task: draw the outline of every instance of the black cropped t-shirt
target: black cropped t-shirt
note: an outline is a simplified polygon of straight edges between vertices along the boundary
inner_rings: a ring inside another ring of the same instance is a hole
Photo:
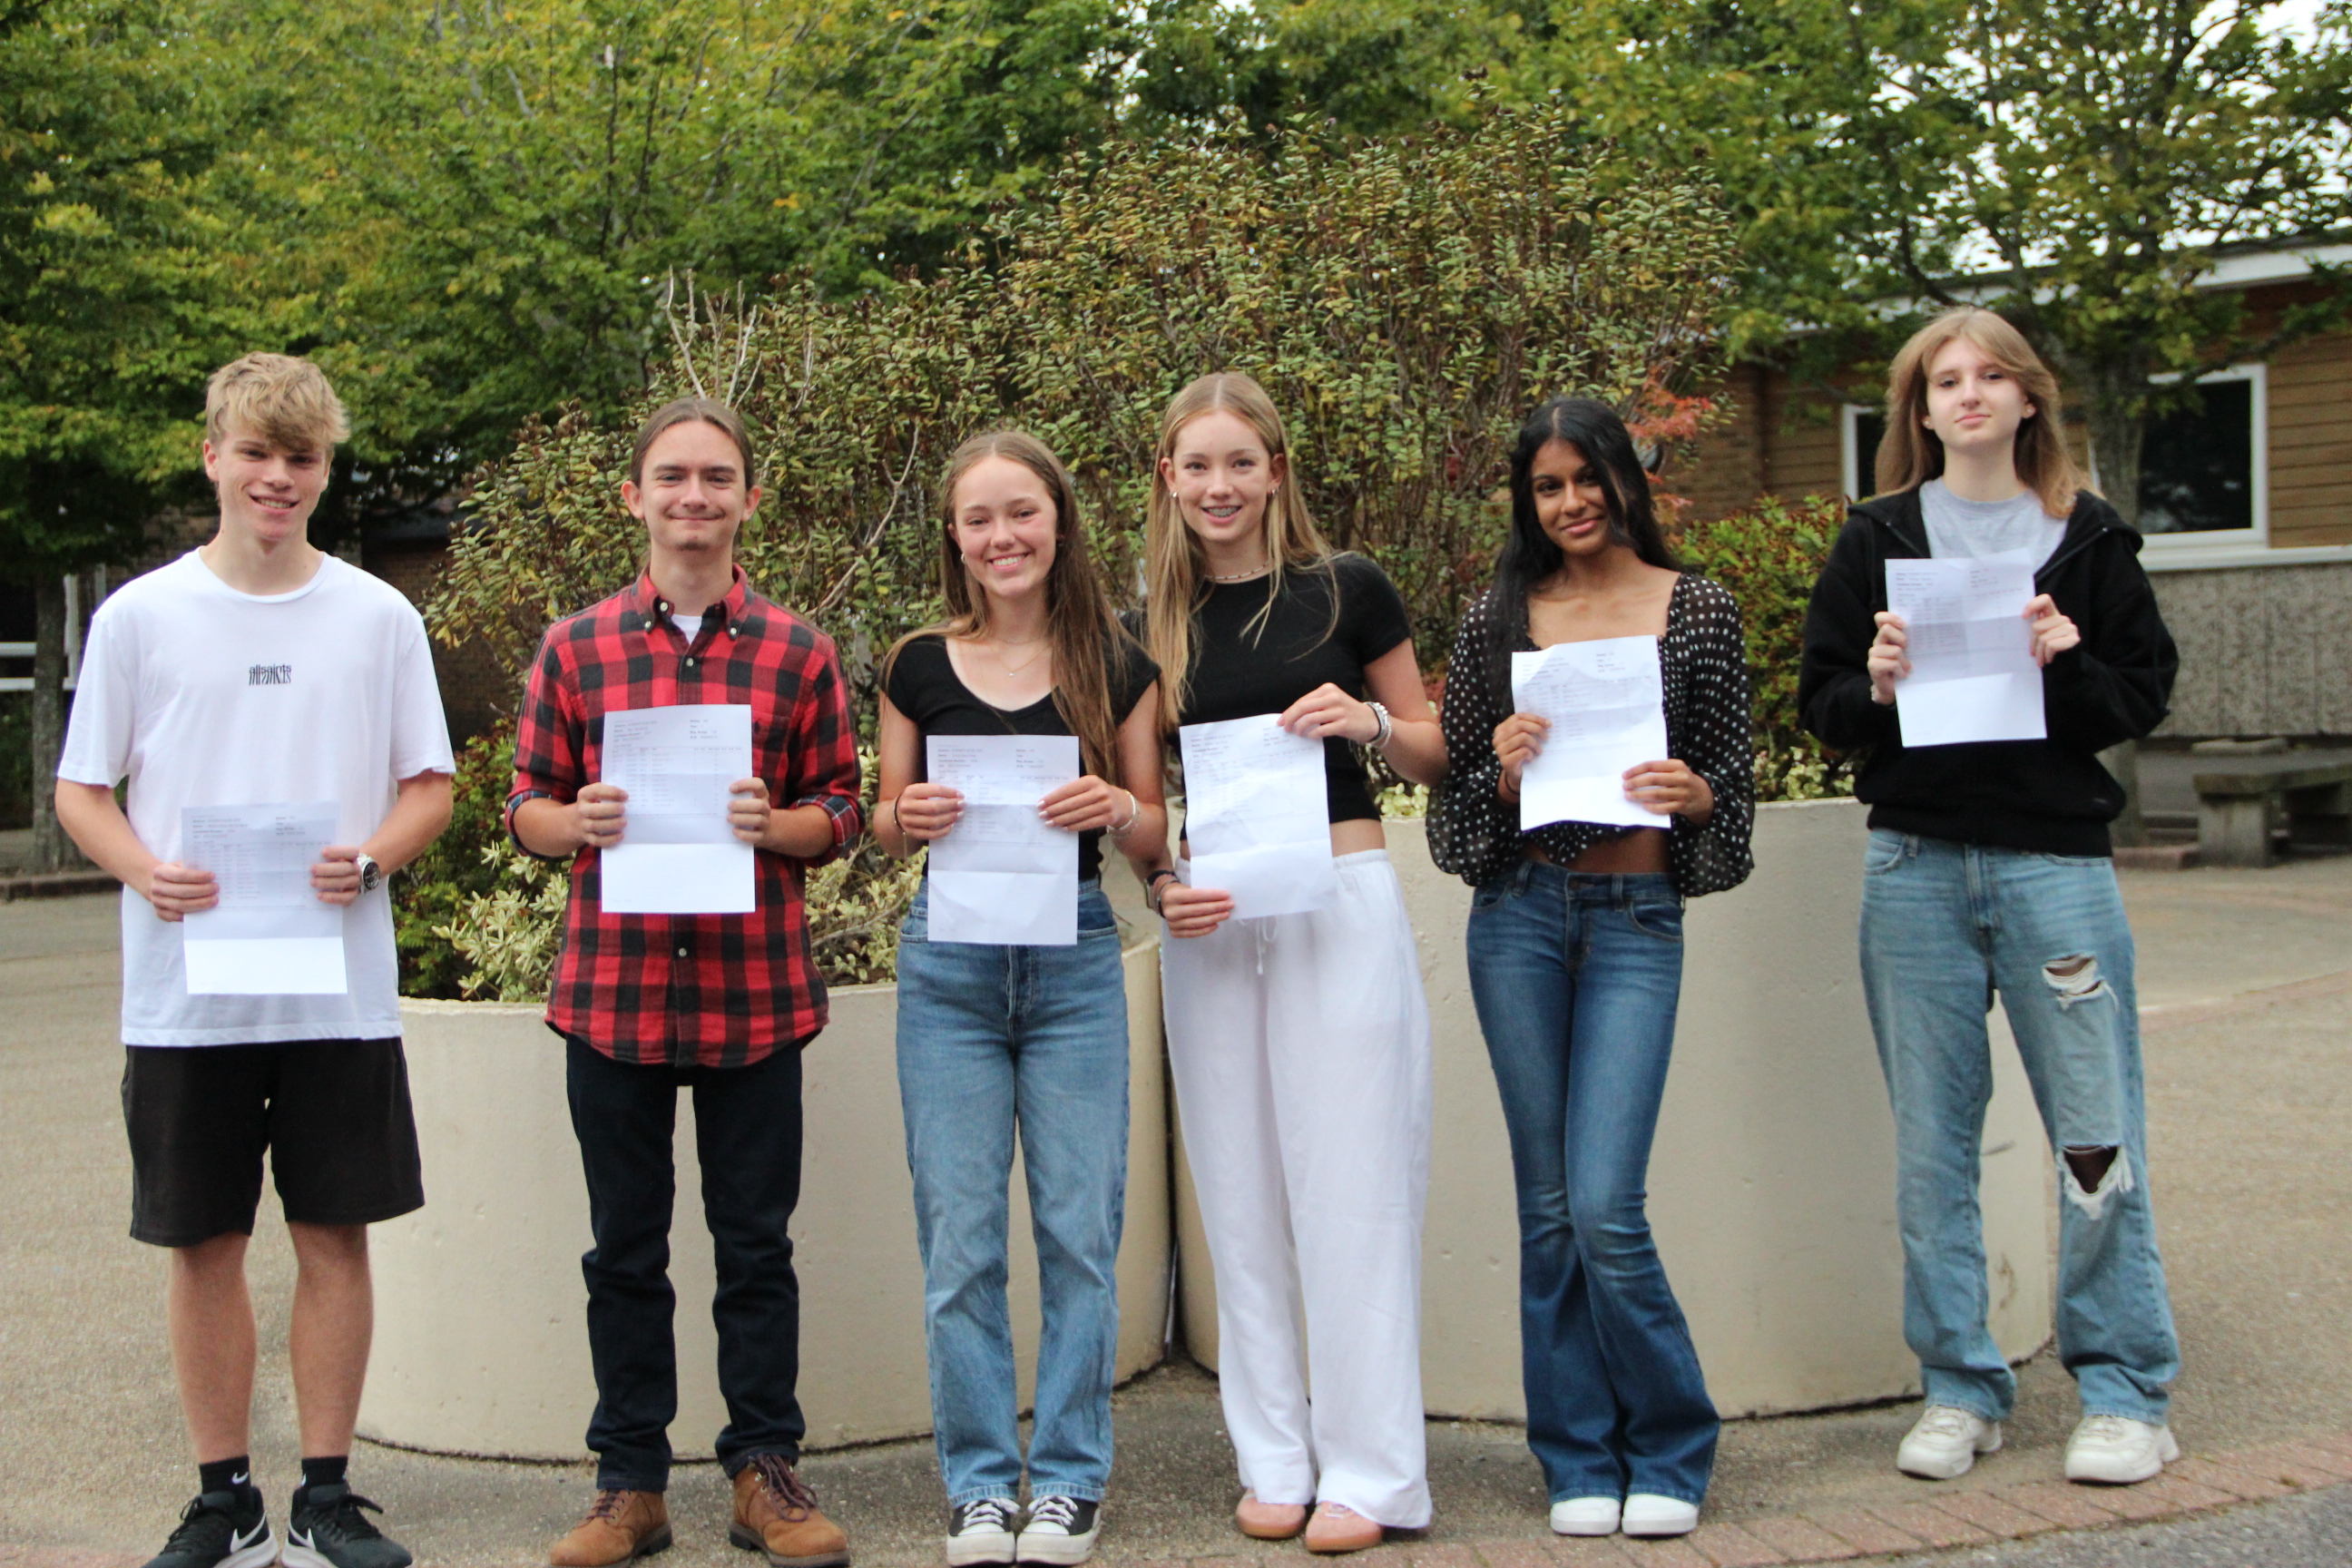
[[[1296,700],[1328,682],[1360,700],[1367,699],[1364,668],[1411,638],[1411,623],[1402,600],[1380,566],[1361,555],[1344,553],[1333,557],[1328,568],[1287,568],[1269,609],[1272,578],[1208,586],[1194,613],[1192,663],[1181,723],[1203,723],[1284,711]],[[1354,745],[1332,737],[1324,742],[1329,820],[1377,819],[1380,814]],[[1265,619],[1254,627],[1250,623],[1264,608]],[[1331,595],[1339,601],[1334,624]]]
[[[986,702],[963,683],[951,663],[944,636],[930,634],[916,637],[900,648],[887,673],[886,692],[892,705],[925,735],[1067,735],[1072,733],[1050,693],[1019,710],[1003,710]],[[1108,693],[1114,721],[1122,724],[1158,678],[1158,668],[1131,637],[1123,635],[1113,638],[1107,668]],[[1101,829],[1081,833],[1077,874],[1082,880],[1099,876]],[[927,749],[919,749],[915,783],[927,780]]]

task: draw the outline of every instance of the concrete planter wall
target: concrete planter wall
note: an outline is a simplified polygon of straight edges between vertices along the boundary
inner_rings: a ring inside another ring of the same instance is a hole
[[[562,1051],[533,1006],[410,1001],[403,1012],[429,1203],[420,1213],[374,1228],[377,1335],[360,1428],[371,1439],[434,1451],[503,1457],[576,1458],[593,1402],[579,1258],[589,1245],[586,1197],[566,1108]],[[836,989],[830,1026],[804,1054],[804,1186],[793,1226],[802,1297],[801,1394],[814,1447],[917,1435],[930,1429],[919,1269],[895,1068],[895,987]],[[1125,952],[1131,1054],[1129,1173],[1120,1261],[1120,1377],[1144,1371],[1161,1358],[1173,1261],[1156,940],[1143,940]],[[710,1239],[700,1219],[689,1098],[681,1095],[672,1276],[678,1298],[679,1414],[670,1435],[679,1455],[707,1455],[726,1417],[716,1384]],[[1011,1298],[1025,1402],[1033,1376],[1038,1319],[1035,1263],[1022,1177],[1013,1174]]]
[[[1741,889],[1691,903],[1675,1053],[1651,1170],[1651,1210],[1663,1257],[1690,1321],[1716,1401],[1727,1416],[1816,1408],[1916,1392],[1916,1368],[1900,1336],[1901,1258],[1895,1216],[1892,1121],[1861,994],[1855,947],[1865,810],[1851,801],[1764,806],[1756,833],[1757,872]],[[1418,936],[1434,1028],[1434,1149],[1425,1239],[1423,1355],[1426,1405],[1435,1415],[1524,1420],[1518,1337],[1517,1211],[1500,1105],[1469,994],[1463,942],[1470,890],[1430,864],[1419,823],[1392,822],[1389,837]],[[2016,1360],[2048,1340],[2053,1300],[2048,1243],[2053,1164],[2005,1025],[1994,1013],[1996,1091],[1987,1122],[1982,1194],[1996,1340]],[[1216,1359],[1214,1287],[1186,1173],[1179,1169],[1181,1309],[1189,1350],[1209,1365]]]

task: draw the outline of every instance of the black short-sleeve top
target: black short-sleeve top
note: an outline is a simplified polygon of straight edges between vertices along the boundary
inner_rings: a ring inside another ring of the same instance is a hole
[[[1685,573],[1674,585],[1660,651],[1669,753],[1708,781],[1715,808],[1704,827],[1676,815],[1667,821],[1670,871],[1679,892],[1687,899],[1727,889],[1743,881],[1750,872],[1754,796],[1749,685],[1740,608],[1731,594],[1716,583]],[[1501,799],[1494,731],[1509,714],[1508,652],[1536,650],[1524,624],[1497,632],[1492,593],[1474,603],[1462,623],[1449,666],[1441,721],[1452,763],[1447,779],[1433,796],[1427,824],[1433,857],[1441,868],[1476,886],[1515,867],[1528,846],[1538,847],[1555,864],[1565,867],[1593,844],[1638,829],[1575,822],[1556,823],[1522,834],[1517,802]]]
[[[1277,595],[1271,577],[1208,585],[1194,612],[1192,667],[1181,723],[1213,722],[1284,711],[1293,701],[1328,682],[1360,700],[1367,699],[1365,668],[1410,639],[1412,625],[1402,597],[1379,566],[1360,554],[1340,553],[1325,568],[1286,568]],[[1331,822],[1379,817],[1363,765],[1351,742],[1333,737],[1326,741],[1327,794]]]
[[[1050,692],[1024,708],[1005,710],[985,701],[965,685],[951,664],[944,635],[928,634],[915,637],[899,649],[887,672],[885,690],[893,706],[915,724],[921,735],[1067,735],[1071,732]],[[1133,639],[1121,632],[1107,647],[1107,683],[1114,721],[1122,724],[1158,678],[1158,668]],[[1099,876],[1101,829],[1081,834],[1077,875],[1081,880]],[[927,777],[927,750],[919,748],[915,783]]]

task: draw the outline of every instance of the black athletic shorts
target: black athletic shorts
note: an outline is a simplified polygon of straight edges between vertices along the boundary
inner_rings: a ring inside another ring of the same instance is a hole
[[[121,1093],[133,1163],[133,1238],[164,1247],[191,1246],[230,1232],[251,1235],[259,1202],[266,1150],[287,1220],[330,1226],[364,1225],[412,1212],[424,1205],[419,1152],[402,1041],[396,1037],[196,1047],[128,1047]]]

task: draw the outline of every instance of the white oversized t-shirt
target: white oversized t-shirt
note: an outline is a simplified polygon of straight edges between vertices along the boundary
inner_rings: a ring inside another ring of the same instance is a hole
[[[330,555],[302,589],[260,597],[228,588],[193,551],[169,565],[127,583],[101,604],[90,625],[58,777],[106,787],[128,778],[128,819],[144,847],[164,860],[179,859],[183,806],[337,802],[339,843],[358,846],[379,827],[397,796],[397,780],[455,768],[425,632],[416,610],[392,586]],[[126,886],[122,897],[122,1037],[127,1046],[195,1046],[337,1038],[389,1038],[400,1034],[394,923],[387,886],[360,897],[343,911],[348,995],[189,995],[184,976],[183,924],[162,921],[145,900]]]

